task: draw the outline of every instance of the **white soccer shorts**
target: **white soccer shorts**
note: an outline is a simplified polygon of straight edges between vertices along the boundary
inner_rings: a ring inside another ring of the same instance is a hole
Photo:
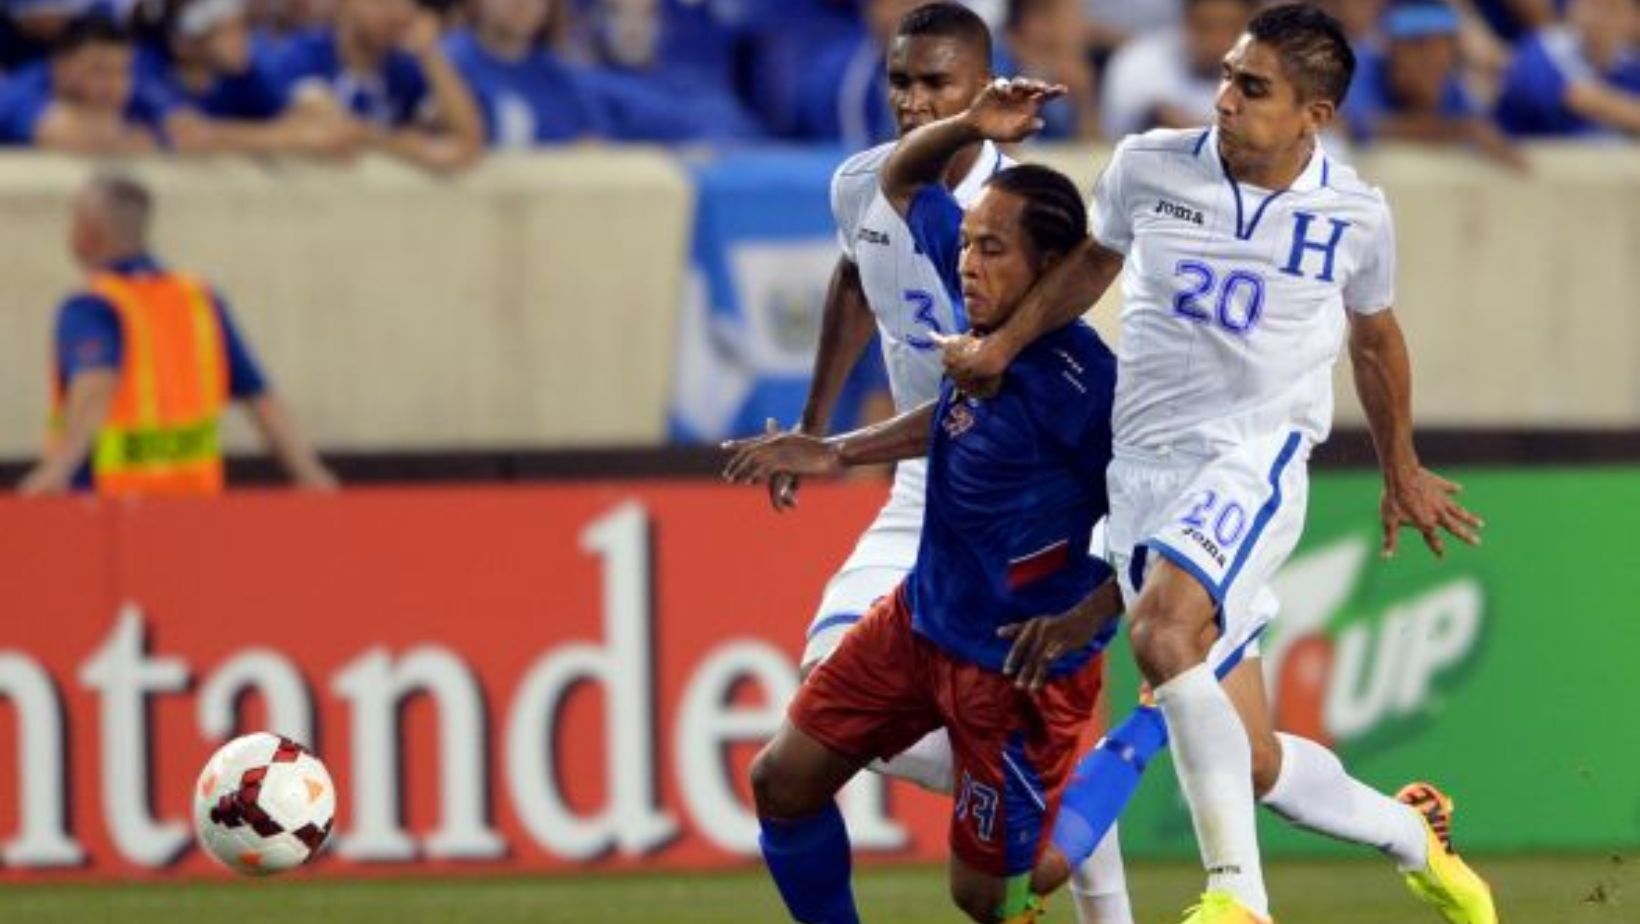
[[[1237,450],[1207,460],[1170,458],[1122,451],[1108,469],[1111,514],[1109,559],[1117,572],[1126,605],[1131,608],[1151,567],[1163,557],[1196,577],[1218,605],[1219,638],[1210,650],[1207,661],[1222,676],[1244,656],[1257,656],[1257,639],[1280,608],[1269,582],[1295,549],[1302,532],[1307,508],[1309,441],[1297,432],[1285,432],[1244,442]]]

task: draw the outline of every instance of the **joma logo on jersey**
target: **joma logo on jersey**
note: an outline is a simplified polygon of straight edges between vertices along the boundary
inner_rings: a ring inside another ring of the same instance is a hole
[[[1180,219],[1200,226],[1204,224],[1203,213],[1199,210],[1164,199],[1159,199],[1153,213]]]
[[[857,239],[866,243],[881,245],[888,245],[890,241],[888,234],[861,226],[857,234]]]

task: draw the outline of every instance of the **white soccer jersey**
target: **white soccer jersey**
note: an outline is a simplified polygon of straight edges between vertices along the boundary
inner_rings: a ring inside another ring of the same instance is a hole
[[[1273,192],[1236,183],[1226,172],[1218,152],[1216,130],[1157,130],[1123,140],[1094,189],[1092,235],[1104,246],[1124,255],[1122,333],[1113,428],[1117,451],[1215,456],[1255,437],[1295,429],[1315,443],[1326,439],[1332,420],[1332,372],[1347,325],[1345,310],[1370,314],[1392,305],[1395,262],[1394,230],[1384,195],[1317,147],[1302,175],[1286,190]]]
[[[908,227],[881,191],[879,173],[895,145],[891,142],[858,154],[845,161],[833,175],[831,201],[842,251],[858,266],[863,290],[877,322],[883,355],[897,411],[904,412],[936,398],[943,371],[940,352],[928,335],[932,333],[954,334],[966,329],[965,320],[958,318],[937,272],[928,259],[917,251]],[[987,141],[966,178],[952,191],[956,201],[966,209],[977,196],[988,178],[1011,162]]]

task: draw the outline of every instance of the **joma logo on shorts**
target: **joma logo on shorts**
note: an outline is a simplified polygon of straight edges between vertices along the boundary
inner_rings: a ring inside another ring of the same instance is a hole
[[[1226,563],[1226,557],[1216,542],[1205,534],[1193,527],[1186,527],[1183,533],[1202,547],[1222,568]]]
[[[1153,213],[1187,221],[1199,226],[1204,224],[1203,213],[1199,210],[1164,199],[1159,199]]]

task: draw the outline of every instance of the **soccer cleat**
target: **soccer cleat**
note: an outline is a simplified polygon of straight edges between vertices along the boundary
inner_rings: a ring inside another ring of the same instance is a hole
[[[1242,906],[1229,892],[1215,890],[1204,893],[1199,904],[1188,909],[1182,924],[1274,924],[1271,919],[1261,917]]]
[[[1431,906],[1450,924],[1497,924],[1498,919],[1490,889],[1484,880],[1461,859],[1453,848],[1451,838],[1451,821],[1454,808],[1453,800],[1429,783],[1415,782],[1402,787],[1395,797],[1419,813],[1426,828],[1428,843],[1428,858],[1424,869],[1403,872],[1408,888],[1418,897]]]

